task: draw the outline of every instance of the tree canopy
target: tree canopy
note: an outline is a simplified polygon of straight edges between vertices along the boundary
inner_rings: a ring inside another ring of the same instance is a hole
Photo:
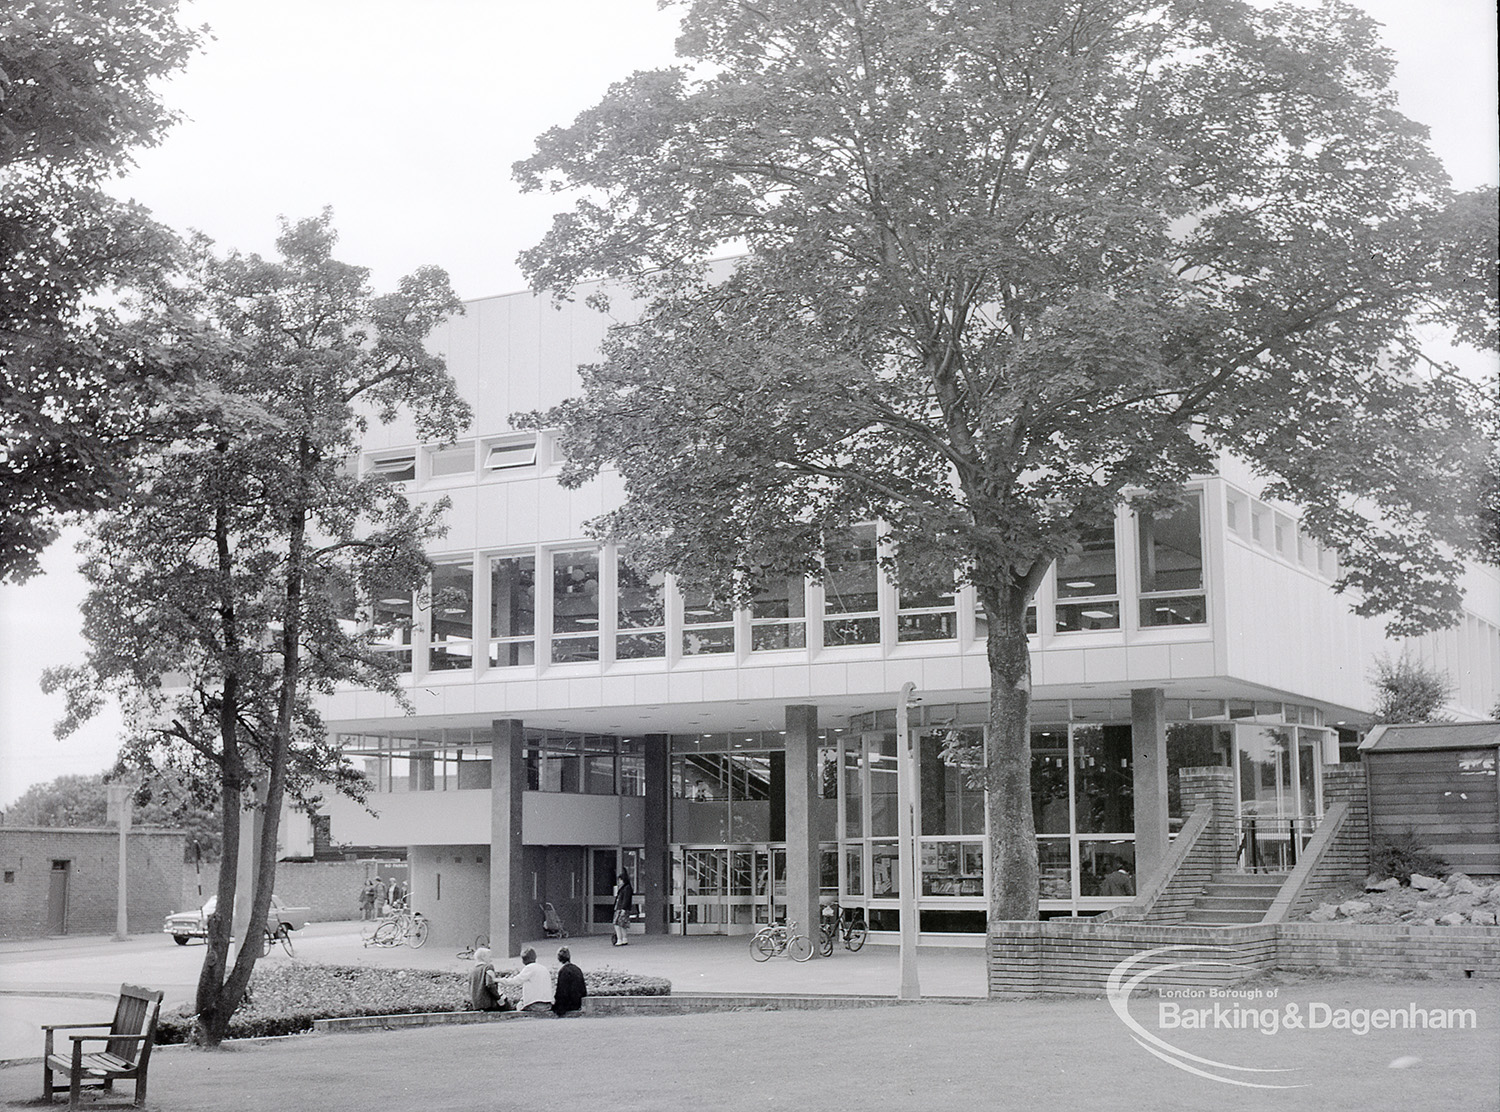
[[[1399,114],[1376,24],[1344,2],[1266,7],[1237,0],[1027,0],[687,0],[677,68],[633,74],[568,126],[549,130],[515,171],[523,187],[581,194],[522,261],[533,283],[565,294],[589,278],[617,278],[639,302],[583,374],[584,395],[532,420],[565,428],[573,484],[617,465],[628,497],[596,525],[658,565],[743,598],[771,574],[820,570],[824,545],[855,522],[882,521],[887,562],[903,584],[973,583],[988,616],[991,716],[986,763],[996,917],[1034,917],[1037,867],[1030,795],[1025,607],[1051,565],[1127,501],[1159,506],[1227,454],[1248,462],[1264,479],[1263,494],[1302,505],[1304,527],[1340,552],[1340,591],[1403,634],[1448,623],[1459,605],[1454,573],[1481,545],[1479,481],[1494,432],[1494,400],[1423,347],[1433,326],[1489,348],[1497,342],[1494,192],[1454,195],[1420,125]],[[729,248],[745,255],[724,269],[706,263]]]
[[[427,267],[402,280],[394,293],[374,295],[365,270],[334,258],[335,235],[327,212],[318,218],[283,225],[276,260],[232,252],[222,257],[201,237],[192,244],[192,265],[168,312],[153,321],[160,341],[192,367],[194,390],[172,410],[172,436],[133,459],[123,500],[93,520],[85,550],[87,664],[47,677],[69,695],[64,734],[109,691],[128,712],[124,764],[172,771],[216,786],[224,823],[218,905],[234,907],[238,855],[253,854],[256,867],[251,922],[263,920],[272,892],[283,799],[309,809],[329,786],[361,799],[365,784],[324,730],[315,699],[343,682],[401,697],[398,660],[380,648],[369,600],[394,591],[410,594],[426,582],[425,544],[441,533],[445,503],[414,507],[396,486],[351,465],[367,423],[408,412],[426,440],[448,440],[468,418],[443,361],[424,347],[432,327],[460,308],[442,271]],[[212,927],[197,1003],[201,1038],[217,1044],[245,989],[258,949],[242,946],[232,973],[225,969],[230,923]],[[265,824],[257,846],[240,846],[239,819],[252,787]]]
[[[177,0],[21,0],[0,10],[0,421],[0,581],[25,579],[36,572],[38,554],[56,537],[60,514],[97,509],[117,490],[121,457],[140,434],[161,389],[178,373],[170,352],[153,346],[132,327],[133,314],[121,304],[124,290],[150,296],[173,259],[178,242],[140,207],[107,194],[104,183],[130,164],[132,150],[157,143],[176,117],[160,101],[160,80],[183,66],[202,36],[176,22]]]

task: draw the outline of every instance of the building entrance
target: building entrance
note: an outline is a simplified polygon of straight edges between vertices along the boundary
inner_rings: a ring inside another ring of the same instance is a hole
[[[672,885],[669,918],[671,932],[681,934],[748,934],[783,915],[786,901],[786,850],[784,844],[764,844],[717,846],[677,846],[672,849]]]

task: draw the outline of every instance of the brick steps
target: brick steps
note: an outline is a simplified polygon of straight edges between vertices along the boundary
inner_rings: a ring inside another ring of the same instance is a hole
[[[1217,874],[1207,883],[1185,916],[1184,925],[1221,926],[1261,923],[1287,878],[1287,873],[1258,873],[1242,874]]]

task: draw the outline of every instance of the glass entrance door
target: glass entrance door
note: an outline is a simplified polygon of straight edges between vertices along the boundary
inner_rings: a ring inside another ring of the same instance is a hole
[[[679,847],[673,850],[673,891],[671,903],[671,921],[676,932],[691,934],[749,934],[784,913],[786,894],[786,849],[765,844],[712,847]]]

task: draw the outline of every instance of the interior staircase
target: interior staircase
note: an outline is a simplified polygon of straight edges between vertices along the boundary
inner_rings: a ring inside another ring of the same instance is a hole
[[[1266,914],[1288,876],[1288,872],[1262,872],[1258,873],[1229,873],[1216,875],[1210,880],[1187,913],[1184,925],[1207,926],[1227,926],[1259,923]]]

